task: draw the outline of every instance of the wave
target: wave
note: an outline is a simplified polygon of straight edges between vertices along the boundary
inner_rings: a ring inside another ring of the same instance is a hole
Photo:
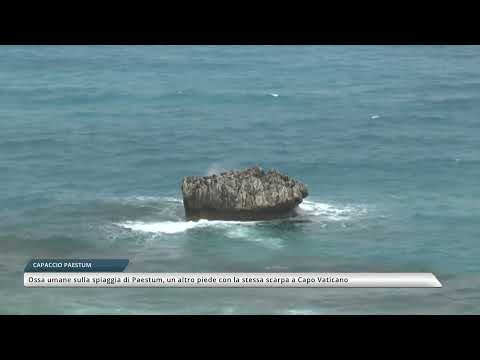
[[[153,222],[131,221],[115,224],[117,225],[130,230],[143,232],[154,233],[174,234],[184,232],[190,229],[209,227],[227,227],[233,225],[251,225],[259,222],[253,221],[233,221],[211,220],[201,219],[198,221],[167,221]]]
[[[256,228],[240,226],[236,226],[228,229],[225,235],[231,239],[235,239],[246,240],[252,242],[258,243],[268,248],[275,249],[280,249],[284,247],[284,240],[278,237],[273,237],[259,231]]]
[[[213,174],[218,175],[223,172],[227,171],[227,169],[217,163],[212,163],[208,168],[205,173],[206,176],[215,175]]]
[[[117,224],[117,225],[130,230],[151,233],[158,233],[173,234],[186,231],[197,226],[194,222],[180,222],[172,221],[152,222],[150,223],[138,221],[128,221],[126,222]]]
[[[311,315],[316,313],[312,310],[308,309],[290,309],[292,310],[287,310],[286,314],[287,313],[289,315]]]
[[[299,206],[300,214],[307,215],[324,217],[329,220],[345,220],[353,216],[364,215],[368,212],[366,205],[355,205],[349,204],[345,205],[331,204],[306,200],[304,200]],[[154,197],[156,196],[135,196],[122,199],[127,203],[161,203],[183,204],[183,199],[169,196]],[[191,227],[215,226],[225,226],[237,224],[252,224],[264,221],[238,221],[216,220],[210,220],[202,219],[198,221],[184,221],[183,223],[194,224],[196,225]]]
[[[239,221],[213,220],[201,219],[197,221],[188,221],[183,219],[180,215],[181,211],[179,207],[183,200],[173,197],[155,197],[137,196],[129,199],[134,201],[170,203],[162,212],[157,214],[162,221],[155,221],[155,219],[126,221],[113,224],[127,230],[143,233],[158,234],[174,234],[183,233],[190,230],[204,228],[217,228],[226,231],[225,236],[229,238],[248,238],[254,241],[260,241],[269,243],[274,247],[281,247],[282,239],[266,236],[258,236],[260,235],[249,226],[259,224],[268,224],[268,221]],[[341,206],[305,200],[299,206],[299,217],[308,219],[315,218],[326,221],[345,221],[365,215],[367,211],[366,207],[354,205]],[[291,219],[294,221],[299,219]]]
[[[367,213],[367,209],[365,206],[351,205],[341,206],[337,206],[325,203],[303,200],[303,202],[299,205],[300,213],[305,215],[316,216],[332,221],[343,221],[348,220],[354,217],[365,215]]]
[[[182,203],[184,202],[180,199],[173,197],[166,196],[166,197],[146,196],[134,196],[132,197],[128,197],[124,199],[127,201],[150,202],[171,202]]]

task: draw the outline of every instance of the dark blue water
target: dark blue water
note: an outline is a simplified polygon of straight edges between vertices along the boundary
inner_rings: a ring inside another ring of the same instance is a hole
[[[462,46],[188,46],[176,47],[131,46],[1,47],[0,59],[0,313],[159,313],[246,314],[480,313],[480,148],[480,47]],[[23,267],[33,257],[125,257],[131,260],[128,271],[151,272],[295,272],[434,271],[444,288],[438,289],[23,289]],[[255,164],[280,170],[306,183],[311,194],[301,208],[301,221],[280,221],[243,224],[224,222],[185,222],[179,182],[182,177],[241,168]]]

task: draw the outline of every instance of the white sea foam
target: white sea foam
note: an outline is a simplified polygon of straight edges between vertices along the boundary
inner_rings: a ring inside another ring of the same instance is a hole
[[[193,222],[179,222],[171,221],[153,222],[149,223],[137,221],[131,221],[123,223],[116,224],[122,227],[130,230],[151,233],[160,233],[171,234],[183,232],[198,225]]]
[[[165,197],[162,199],[166,202],[181,203],[183,204],[183,200],[181,199],[176,198],[172,197]]]
[[[234,226],[226,232],[226,237],[233,239],[239,239],[257,243],[262,246],[273,249],[279,249],[284,247],[282,238],[263,236],[257,232],[254,228],[248,227],[238,226]]]
[[[244,238],[250,236],[249,229],[245,227],[233,227],[233,228],[227,231],[226,236],[230,238]]]
[[[131,221],[117,224],[117,225],[130,230],[151,233],[155,233],[172,234],[184,232],[190,229],[214,226],[226,227],[234,225],[251,225],[257,223],[255,222],[232,221],[208,220],[202,219],[198,221],[169,221],[153,222]]]
[[[224,167],[217,163],[214,163],[210,165],[206,171],[205,175],[209,176],[212,175],[218,175],[223,172],[227,171]]]
[[[292,315],[310,315],[314,314],[314,312],[313,310],[305,309],[292,309],[287,311],[287,314]]]
[[[336,206],[329,204],[304,200],[299,206],[300,210],[308,215],[318,216],[331,221],[343,221],[351,219],[352,217],[359,216],[366,214],[367,210],[364,206],[354,206],[350,205],[344,206]]]
[[[249,240],[256,242],[261,245],[268,248],[273,249],[280,249],[284,247],[284,243],[283,239],[274,237],[253,237]]]
[[[153,203],[166,203],[164,202],[173,203],[183,203],[183,200],[178,198],[166,196],[129,196],[131,197],[122,198],[121,201],[125,203],[132,204]]]
[[[372,114],[371,119],[376,119],[381,117],[378,115],[373,115]]]

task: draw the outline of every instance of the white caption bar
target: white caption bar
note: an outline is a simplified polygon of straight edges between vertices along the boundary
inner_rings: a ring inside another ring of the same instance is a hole
[[[434,274],[430,273],[84,273],[38,273],[24,273],[24,287],[120,287],[205,288],[223,287],[228,288],[247,288],[251,287],[260,288],[336,288],[434,288],[443,287]]]

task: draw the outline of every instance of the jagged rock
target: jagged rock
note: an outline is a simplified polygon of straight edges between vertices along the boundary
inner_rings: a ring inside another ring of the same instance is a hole
[[[219,175],[203,176],[190,176],[184,177],[181,186],[186,217],[190,219],[252,220],[258,220],[271,219],[295,215],[295,209],[309,193],[305,185],[275,170],[265,171],[258,166],[254,166],[245,170],[224,172]]]

